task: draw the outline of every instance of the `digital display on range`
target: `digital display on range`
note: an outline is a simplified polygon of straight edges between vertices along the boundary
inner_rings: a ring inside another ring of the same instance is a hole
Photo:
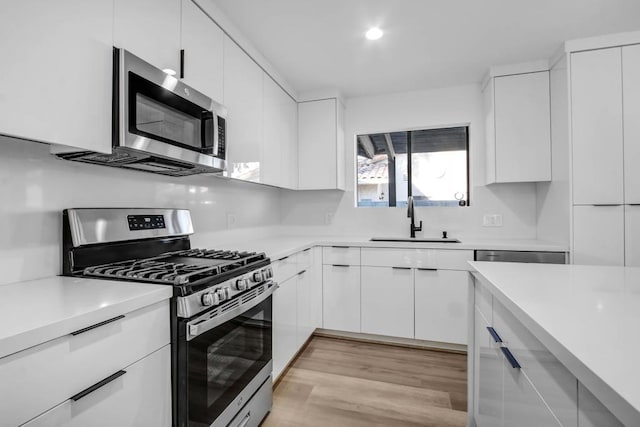
[[[130,215],[127,216],[129,228],[131,230],[141,230],[158,229],[162,229],[166,228],[164,219],[164,215]]]

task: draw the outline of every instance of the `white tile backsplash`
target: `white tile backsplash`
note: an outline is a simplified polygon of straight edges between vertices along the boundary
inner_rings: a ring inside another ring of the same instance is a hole
[[[208,176],[177,178],[60,160],[49,154],[49,145],[0,136],[0,263],[0,284],[61,274],[61,230],[62,210],[71,207],[178,207],[191,209],[194,227],[200,239],[194,239],[194,246],[206,236],[207,244],[212,245],[218,240],[229,240],[231,235],[257,235],[266,233],[280,222],[280,189]],[[227,227],[227,212],[235,213],[236,219],[232,233]]]

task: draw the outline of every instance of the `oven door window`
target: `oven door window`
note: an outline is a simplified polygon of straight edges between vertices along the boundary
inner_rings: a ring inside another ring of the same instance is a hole
[[[129,132],[135,134],[181,147],[207,154],[213,154],[214,143],[213,114],[210,112],[166,89],[130,72],[129,77]]]
[[[188,385],[189,425],[210,425],[224,410],[229,404],[270,361],[272,357],[271,341],[272,337],[272,298],[270,297],[255,307],[235,318],[202,334],[188,342]]]

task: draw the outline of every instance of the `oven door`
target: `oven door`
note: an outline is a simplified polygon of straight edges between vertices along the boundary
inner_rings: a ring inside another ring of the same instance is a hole
[[[184,334],[179,341],[179,361],[180,371],[178,375],[178,425],[191,427],[214,426],[226,426],[257,390],[271,377],[272,364],[272,293],[277,286],[270,283],[253,289],[232,301],[194,319],[183,321],[180,329]],[[248,300],[243,303],[243,298]]]

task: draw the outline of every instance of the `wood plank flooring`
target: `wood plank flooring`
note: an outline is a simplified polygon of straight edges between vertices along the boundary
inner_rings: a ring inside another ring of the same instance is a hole
[[[433,426],[443,427],[466,426],[466,386],[467,382],[466,355],[421,349],[408,348],[314,336],[306,348],[293,363],[276,386],[272,411],[263,423],[262,427],[350,427],[391,426],[396,427]]]

